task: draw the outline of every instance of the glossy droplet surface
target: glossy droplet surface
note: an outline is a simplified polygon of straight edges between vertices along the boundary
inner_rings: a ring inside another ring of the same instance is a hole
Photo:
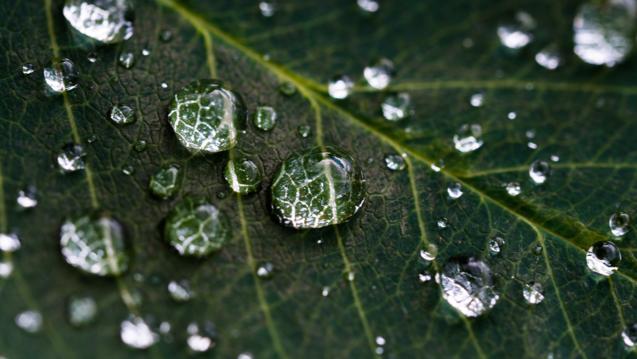
[[[625,235],[629,231],[630,227],[630,215],[624,212],[617,212],[613,213],[609,219],[609,227],[611,232],[613,236],[617,237],[621,237]]]
[[[482,134],[482,127],[478,124],[463,124],[453,138],[454,146],[459,152],[464,153],[472,152],[478,149],[483,145]]]
[[[110,114],[110,118],[114,123],[119,125],[128,124],[135,122],[136,118],[134,109],[129,106],[125,105],[116,105],[112,107]]]
[[[70,59],[64,58],[65,59],[53,61],[51,66],[44,68],[43,72],[46,85],[48,89],[53,93],[61,93],[73,90],[78,86],[79,74],[74,64]]]
[[[449,184],[447,188],[447,192],[450,199],[457,199],[459,198],[463,195],[462,186],[460,183],[456,182]]]
[[[16,202],[20,208],[24,209],[28,209],[36,207],[38,203],[35,187],[30,186],[25,189],[19,191],[16,200]]]
[[[121,53],[120,54],[118,58],[118,64],[127,69],[129,69],[133,67],[136,59],[134,54],[131,52],[126,51]]]
[[[78,171],[85,168],[85,164],[84,159],[86,155],[82,146],[77,144],[68,144],[63,147],[62,152],[58,154],[56,159],[61,171],[65,173]]]
[[[132,8],[128,0],[66,0],[63,10],[64,17],[72,28],[89,38],[104,44],[108,44],[120,42],[129,38],[133,35],[133,26],[131,21],[132,13]]]
[[[589,1],[581,5],[578,10],[573,22],[574,44],[574,53],[584,62],[594,65],[603,65],[611,67],[623,61],[632,50],[635,25],[636,8],[634,0],[611,0],[603,2]]]
[[[380,90],[385,89],[391,82],[394,71],[394,66],[392,62],[387,59],[383,58],[372,64],[364,68],[363,74],[365,79],[370,87]]]
[[[520,195],[522,191],[521,186],[519,182],[510,182],[505,185],[505,187],[507,194],[514,197]]]
[[[276,123],[277,119],[277,114],[273,107],[267,106],[259,106],[256,110],[255,114],[253,118],[253,124],[259,129],[263,131],[269,131],[273,129]]]
[[[199,257],[203,257],[221,249],[230,237],[231,233],[230,224],[224,213],[212,204],[205,201],[205,200],[186,198],[173,209],[166,220],[165,227],[165,238],[169,244],[175,248],[181,255]]]
[[[243,158],[238,159],[232,159],[227,162],[224,173],[224,178],[230,187],[235,193],[246,194],[256,191],[262,179],[261,171],[255,163],[249,159]]]
[[[167,199],[173,196],[181,187],[182,175],[180,167],[175,164],[169,164],[158,170],[151,178],[149,182],[149,188],[152,194],[161,199]]]
[[[467,317],[477,317],[493,307],[497,302],[500,296],[494,291],[492,274],[490,268],[482,261],[472,257],[456,257],[449,260],[445,265],[441,273],[437,275],[437,279],[442,289],[443,298],[454,308]]]
[[[360,167],[356,164],[350,155],[343,151],[332,147],[327,147],[324,151],[317,147],[291,156],[280,166],[275,176],[271,190],[272,208],[274,214],[281,224],[299,229],[304,228],[318,228],[345,222],[358,212],[365,199],[365,184]]]
[[[490,239],[488,243],[488,247],[490,255],[496,255],[500,253],[505,243],[505,240],[501,237],[495,237],[491,239]]]
[[[398,121],[407,117],[410,115],[411,107],[411,98],[409,94],[405,93],[400,93],[391,95],[386,98],[381,105],[382,114],[385,119],[389,121]]]
[[[533,36],[530,31],[535,27],[535,21],[528,13],[519,11],[516,15],[515,20],[512,24],[506,24],[502,25],[497,28],[497,34],[502,45],[507,48],[513,50],[518,50],[528,45],[533,40]]]
[[[259,278],[268,279],[272,277],[274,273],[274,265],[270,262],[264,262],[259,265],[256,269],[256,274]]]
[[[528,304],[533,304],[533,305],[541,303],[544,299],[543,288],[541,284],[537,282],[530,282],[532,283],[525,284],[523,290],[523,296],[525,300]]]
[[[71,297],[68,303],[68,319],[71,325],[76,327],[80,327],[85,326],[93,322],[96,318],[98,309],[96,301],[91,297]]]
[[[23,65],[22,64],[21,70],[24,75],[29,75],[35,72],[35,66],[31,63],[27,63]]]
[[[239,130],[246,118],[245,106],[240,96],[236,93],[225,88],[220,81],[213,80],[199,80],[191,83],[176,93],[171,103],[169,117],[170,123],[181,144],[193,153],[214,153],[228,150],[237,145]]]
[[[159,337],[142,318],[131,315],[129,318],[121,322],[120,329],[120,337],[123,343],[132,348],[137,349],[147,349],[157,342]]]
[[[282,82],[279,86],[279,91],[286,96],[290,96],[294,95],[297,91],[296,86],[290,82],[285,81],[287,82]]]
[[[529,170],[529,175],[532,180],[535,184],[541,184],[545,183],[547,179],[550,174],[550,166],[547,161],[540,160],[536,160],[530,165]]]
[[[300,137],[305,138],[307,138],[311,132],[311,127],[307,125],[300,125],[297,129],[297,131]]]
[[[181,280],[177,281],[173,280],[174,281],[169,282],[167,289],[172,299],[177,302],[185,302],[191,300],[194,296],[194,292],[191,288],[190,283],[186,280]]]
[[[207,322],[200,324],[193,322],[188,325],[187,330],[188,337],[187,342],[188,347],[192,352],[201,353],[207,352],[216,346],[216,338],[217,336],[216,329],[213,323]]]
[[[275,13],[276,9],[276,5],[271,1],[261,1],[258,6],[262,16],[267,17],[272,17]]]
[[[350,77],[345,75],[341,75],[333,78],[328,82],[328,92],[330,96],[335,99],[343,99],[347,98],[350,94],[353,88],[354,84]]]
[[[484,103],[484,94],[482,93],[475,93],[477,94],[473,94],[470,98],[470,105],[473,107],[481,107]]]
[[[21,242],[19,238],[16,234],[11,233],[11,234],[0,233],[0,251],[5,252],[9,252],[9,253],[17,251],[21,248]]]
[[[28,333],[34,334],[40,331],[42,327],[43,319],[41,313],[37,311],[33,310],[27,310],[18,314],[15,318],[15,322],[18,327]]]
[[[1,260],[0,263],[0,279],[5,279],[10,277],[13,272],[14,268],[13,263],[9,260]]]
[[[626,348],[631,349],[635,348],[637,341],[637,323],[634,323],[629,325],[623,330],[622,334],[622,338],[623,342],[626,347]]]
[[[128,268],[130,259],[126,245],[124,232],[122,227],[118,221],[106,215],[85,215],[65,220],[60,229],[60,243],[62,255],[67,263],[83,272],[101,276],[115,276],[123,274]]]
[[[618,269],[618,265],[622,258],[619,248],[612,242],[608,241],[602,241],[596,243],[587,250],[586,257],[586,263],[589,269],[593,272],[605,276],[610,276]]]
[[[434,261],[438,254],[438,248],[435,244],[431,243],[429,243],[425,249],[421,249],[419,253],[421,259],[425,262],[429,262]]]
[[[562,63],[562,59],[560,54],[558,50],[555,46],[548,46],[538,52],[535,56],[535,60],[537,64],[549,70],[554,70],[558,68]]]
[[[368,13],[373,13],[377,12],[379,8],[379,4],[377,0],[357,0],[357,4],[360,9]]]
[[[387,154],[384,159],[385,165],[389,170],[394,171],[400,171],[405,169],[406,167],[405,160],[401,155],[397,154]]]

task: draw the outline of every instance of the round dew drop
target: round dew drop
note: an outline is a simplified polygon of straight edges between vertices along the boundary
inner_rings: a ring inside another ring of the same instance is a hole
[[[43,73],[47,89],[52,93],[58,94],[73,90],[78,86],[79,74],[74,63],[69,59],[65,58],[63,59],[53,61],[50,67],[44,68]]]
[[[621,237],[628,233],[630,224],[630,215],[624,212],[619,212],[612,214],[609,220],[609,227],[611,232],[613,236],[617,237]]]
[[[184,280],[178,281],[171,281],[168,285],[167,289],[172,299],[177,302],[185,302],[190,300],[194,297],[194,293],[188,281]]]
[[[343,75],[333,77],[328,83],[328,92],[330,96],[335,99],[344,99],[348,97],[351,93],[353,89],[354,84],[350,77]]]
[[[449,184],[447,188],[447,191],[449,198],[454,200],[460,198],[463,194],[462,187],[460,183],[455,182],[450,184]]]
[[[86,37],[99,43],[108,44],[116,43],[128,39],[133,35],[132,14],[132,6],[128,0],[66,0],[63,10],[64,17],[72,28]]]
[[[545,183],[547,179],[550,174],[551,169],[549,163],[545,161],[541,160],[536,160],[530,165],[529,170],[529,175],[533,182],[539,185]]]
[[[405,159],[400,155],[396,154],[390,154],[385,157],[384,161],[387,168],[392,171],[401,171],[405,169],[406,167]]]
[[[535,20],[528,13],[520,11],[516,15],[515,22],[511,24],[502,25],[497,28],[497,34],[502,45],[506,48],[512,50],[518,50],[523,48],[533,41],[533,36],[530,31],[535,28]]]
[[[394,71],[394,66],[392,62],[388,59],[382,58],[375,63],[371,65],[364,68],[363,75],[369,86],[376,89],[381,90],[385,89],[390,84]]]
[[[230,159],[225,168],[224,177],[229,186],[235,193],[244,194],[255,192],[260,184],[262,179],[261,169],[252,161],[248,159]]]
[[[381,105],[382,114],[385,119],[392,122],[401,120],[407,117],[411,114],[411,96],[407,93],[400,93],[391,95],[385,99]]]
[[[18,327],[28,333],[33,334],[38,332],[41,330],[43,321],[42,315],[40,312],[33,310],[27,310],[18,314],[15,318],[15,322]]]
[[[187,330],[188,337],[187,340],[187,345],[192,352],[199,353],[207,352],[216,346],[217,335],[215,325],[210,322],[206,322],[201,325],[194,322],[188,325]]]
[[[260,130],[265,131],[269,131],[273,129],[276,123],[277,118],[277,114],[273,107],[267,106],[260,106],[256,108],[256,112],[253,118],[253,124]]]
[[[521,194],[521,192],[522,192],[520,183],[516,182],[510,182],[505,185],[505,189],[506,189],[508,195],[515,197]]]
[[[67,309],[68,315],[68,319],[71,325],[76,327],[80,327],[85,326],[93,322],[97,314],[98,309],[96,301],[91,297],[73,297],[69,300]]]
[[[478,149],[483,146],[482,133],[482,127],[478,124],[463,124],[460,128],[457,134],[455,134],[453,138],[454,146],[459,152],[463,153],[467,153],[472,152]]]
[[[123,52],[119,55],[118,59],[118,63],[126,69],[129,69],[133,67],[135,63],[135,55],[131,52]]]
[[[602,241],[594,244],[588,250],[586,256],[586,263],[588,267],[592,272],[605,276],[611,276],[617,269],[622,257],[619,249],[613,242],[607,241]]]
[[[77,144],[68,144],[63,147],[62,152],[58,154],[56,160],[58,165],[63,173],[75,172],[81,170],[85,168],[85,164],[84,159],[86,156],[84,149],[81,145]]]
[[[626,348],[630,349],[634,349],[637,343],[637,323],[633,323],[633,324],[627,326],[622,333],[622,339]]]
[[[159,337],[142,318],[130,315],[130,317],[122,322],[120,326],[120,337],[123,343],[132,348],[137,349],[146,349],[150,347],[158,341]]]
[[[179,166],[175,164],[169,164],[158,170],[151,178],[149,182],[149,188],[152,194],[161,199],[168,199],[177,193],[181,186],[182,177],[182,173]]]

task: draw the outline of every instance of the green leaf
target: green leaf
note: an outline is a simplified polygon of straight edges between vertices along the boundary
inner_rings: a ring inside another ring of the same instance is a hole
[[[607,279],[594,278],[586,267],[585,252],[595,242],[612,239],[607,219],[619,209],[637,217],[636,64],[634,58],[613,68],[592,67],[579,61],[572,51],[572,23],[579,1],[383,1],[377,14],[362,13],[353,0],[279,2],[274,17],[261,17],[256,1],[139,0],[135,7],[135,36],[122,44],[91,48],[81,45],[62,17],[62,0],[0,2],[0,134],[0,232],[17,232],[23,248],[3,259],[14,263],[13,275],[0,283],[0,354],[9,357],[174,357],[187,355],[186,328],[191,321],[213,321],[219,335],[214,352],[222,359],[251,351],[257,358],[338,357],[373,357],[380,347],[388,357],[612,357],[630,356],[620,337],[625,326],[637,321],[637,267],[634,228],[617,243],[623,255],[617,272]],[[343,147],[363,169],[368,195],[362,210],[345,224],[300,232],[277,224],[270,212],[269,189],[276,169],[286,157],[318,145]],[[193,81],[217,77],[242,96],[251,115],[260,104],[275,108],[277,127],[266,133],[249,124],[232,153],[194,156],[179,144],[167,118],[172,94]],[[86,214],[101,208],[121,221],[134,254],[127,275],[114,279],[88,277],[65,263],[59,249],[59,229],[65,218]],[[419,251],[428,244],[437,244],[438,254],[430,274],[458,255],[479,258],[490,266],[499,300],[491,310],[476,318],[461,317],[445,303],[435,282],[420,283]],[[233,235],[221,251],[204,259],[181,258],[162,238],[165,217],[186,196],[204,197],[229,217]],[[132,313],[172,323],[172,341],[163,339],[145,352],[127,348],[119,338],[120,323]],[[222,174],[230,155],[251,158],[264,173],[264,181],[255,195],[232,194]],[[519,9],[530,13],[538,24],[532,44],[515,54],[502,50],[496,35],[497,25],[511,21]],[[79,87],[62,96],[46,96],[43,90],[42,68],[61,56],[72,59],[80,71]],[[175,163],[184,171],[181,190],[168,200],[159,200],[148,191],[149,178],[164,166]],[[395,62],[396,75],[387,92],[365,87],[361,69],[383,56]],[[79,331],[67,321],[67,300],[79,296],[93,296],[99,309],[95,322]],[[86,153],[85,170],[61,175],[53,160],[64,144],[83,143]],[[393,123],[382,119],[380,106],[388,93],[409,92],[414,114]],[[454,149],[453,137],[463,124],[481,124],[484,144],[477,150],[463,155]],[[330,100],[325,83],[339,73],[355,78],[354,94],[342,101]],[[536,65],[533,54],[551,42],[564,54],[564,65],[553,72]],[[40,333],[26,334],[14,324],[15,315],[29,309],[41,311],[44,323]],[[530,163],[559,155],[545,184],[535,185],[527,175]],[[167,290],[168,282],[187,279],[197,296],[187,303],[173,303]],[[137,121],[121,128],[109,119],[114,104],[135,108]],[[30,185],[37,187],[38,207],[20,211],[16,194]],[[530,281],[542,284],[545,299],[537,305],[526,304],[522,292]],[[385,167],[385,155],[405,153],[406,170],[392,172]],[[117,65],[120,51],[132,51],[137,59],[131,70]],[[263,281],[255,272],[260,263],[273,263],[273,277]],[[447,186],[458,182],[464,194],[456,200],[448,199]],[[522,194],[510,197],[502,184],[519,181]],[[490,255],[489,242],[497,236],[505,240],[498,255]],[[473,109],[468,99],[477,92],[484,93],[484,106]],[[291,83],[298,91],[289,97],[279,91],[280,83]],[[20,70],[23,64],[34,63],[37,71],[25,77]],[[311,126],[308,138],[298,136],[298,126]],[[147,142],[146,151],[134,150],[141,139]],[[430,168],[444,160],[445,166],[439,173]],[[90,51],[98,55],[95,64],[86,59]],[[528,149],[529,140],[539,145],[537,150]],[[447,228],[436,226],[445,217]]]

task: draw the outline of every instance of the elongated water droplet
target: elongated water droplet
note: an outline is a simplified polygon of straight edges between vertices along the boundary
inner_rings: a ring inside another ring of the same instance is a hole
[[[135,122],[136,118],[134,109],[129,106],[125,105],[116,105],[112,107],[110,114],[110,119],[116,124],[120,125],[129,124]]]
[[[623,330],[622,335],[622,339],[627,349],[634,349],[637,343],[637,323],[632,323],[634,324],[629,325]]]
[[[497,34],[502,45],[507,48],[513,50],[518,50],[528,45],[533,40],[533,36],[530,31],[535,27],[535,21],[528,13],[520,11],[516,15],[515,21],[514,23],[502,25],[498,27]]]
[[[419,253],[420,257],[424,262],[428,263],[433,261],[436,259],[438,252],[438,247],[434,244],[433,243],[429,243],[426,249],[421,249]]]
[[[19,191],[16,201],[21,208],[26,209],[33,208],[37,206],[38,202],[36,194],[36,189],[34,186],[30,186],[25,189]]]
[[[122,226],[118,221],[106,215],[83,215],[83,216],[67,219],[60,229],[60,243],[62,255],[68,264],[84,272],[101,276],[117,276],[123,274],[128,268],[130,260]]]
[[[207,322],[202,325],[193,322],[187,326],[187,333],[188,335],[187,342],[189,349],[195,352],[200,353],[207,352],[216,346],[216,329],[211,322]]]
[[[581,5],[578,10],[573,22],[574,42],[574,52],[584,62],[594,65],[604,65],[610,67],[624,61],[633,48],[633,34],[635,27],[636,6],[633,0],[610,0],[605,2],[589,1]]]
[[[381,105],[382,113],[384,118],[389,121],[398,121],[403,119],[409,116],[411,111],[411,96],[407,93],[399,93],[397,94],[391,95],[386,98]]]
[[[23,65],[21,69],[23,74],[25,75],[29,75],[35,72],[35,66],[31,63],[27,63]]]
[[[538,184],[544,184],[550,174],[550,166],[547,161],[540,160],[536,160],[530,165],[529,170],[529,175],[534,183]]]
[[[120,54],[118,58],[118,63],[123,67],[127,69],[129,69],[133,67],[135,63],[135,55],[131,52],[125,51]]]
[[[379,8],[379,4],[377,0],[357,0],[357,4],[360,9],[368,13],[373,13],[377,12]]]
[[[68,303],[68,319],[71,325],[76,327],[80,327],[85,326],[93,322],[96,318],[98,309],[96,301],[91,297],[71,297]]]
[[[454,135],[453,140],[455,148],[461,153],[465,153],[472,152],[478,149],[483,145],[482,134],[482,127],[478,124],[463,124],[460,128],[457,134]]]
[[[558,68],[562,63],[562,59],[558,49],[555,45],[551,45],[546,47],[539,52],[535,55],[535,60],[537,64],[549,70],[554,70]]]
[[[237,359],[254,359],[254,357],[252,353],[248,352],[242,352],[244,353],[240,353],[237,357]]]
[[[165,237],[169,244],[175,248],[180,254],[186,256],[203,257],[221,249],[229,239],[231,234],[231,229],[228,221],[224,213],[211,204],[203,200],[199,200],[186,198],[173,209],[166,220],[165,229]]]
[[[328,83],[328,92],[330,96],[335,99],[343,99],[347,98],[350,94],[353,88],[354,84],[352,80],[348,76],[344,75],[340,75],[332,78]]]
[[[268,279],[272,277],[274,272],[274,267],[272,263],[270,262],[264,262],[259,265],[256,270],[256,275],[260,278],[264,279]]]
[[[467,317],[477,317],[493,307],[497,303],[499,296],[495,291],[493,287],[493,280],[490,268],[482,261],[472,257],[456,257],[449,260],[445,265],[441,273],[437,275],[437,281],[440,285],[442,289],[444,299],[454,308]]]
[[[34,334],[40,331],[42,327],[43,318],[40,312],[33,310],[27,310],[18,314],[15,318],[15,322],[18,327],[28,333]]]
[[[523,290],[523,296],[526,302],[533,305],[541,303],[544,299],[543,288],[541,284],[537,282],[530,282],[532,283],[525,284]]]
[[[71,27],[80,33],[93,40],[106,44],[116,43],[128,39],[133,35],[132,14],[132,7],[128,0],[66,0],[63,12],[64,16]]]
[[[123,321],[120,326],[120,337],[123,343],[132,348],[137,349],[147,349],[157,342],[159,337],[142,318],[131,315],[129,318]]]
[[[220,81],[212,80],[199,80],[191,83],[177,92],[170,106],[169,118],[171,125],[181,144],[193,153],[214,153],[231,149],[237,145],[239,130],[246,121],[246,112],[244,102],[238,94],[225,88]]]
[[[0,251],[5,252],[15,252],[21,248],[21,242],[19,238],[16,234],[12,233],[10,234],[0,233]]]
[[[57,162],[62,172],[65,173],[73,172],[81,170],[85,168],[85,164],[84,159],[86,155],[82,146],[78,144],[66,144],[63,148],[61,153],[57,155]]]
[[[297,131],[300,137],[305,138],[307,138],[311,132],[311,127],[308,125],[300,125],[297,129]]]
[[[405,169],[406,167],[405,161],[403,157],[401,155],[397,154],[387,154],[384,159],[386,167],[390,170],[395,171],[401,171]]]
[[[170,164],[163,167],[152,176],[149,183],[149,188],[152,194],[161,199],[166,199],[171,197],[180,189],[182,177],[181,171],[179,166],[175,164]]]
[[[625,235],[629,231],[630,219],[630,215],[624,212],[617,212],[612,214],[609,220],[609,226],[612,234],[616,237],[621,237]]]
[[[190,300],[194,297],[194,293],[190,286],[189,282],[186,280],[173,281],[169,282],[167,289],[172,299],[177,302],[185,302]]]
[[[259,129],[263,131],[269,131],[273,129],[276,123],[277,119],[277,114],[273,107],[267,106],[259,106],[256,110],[255,114],[253,118],[253,124]]]
[[[588,268],[593,272],[605,276],[610,276],[618,269],[617,267],[621,259],[621,254],[619,248],[613,243],[609,241],[601,241],[596,243],[588,249],[586,256],[586,261]]]
[[[463,195],[462,186],[460,183],[456,182],[452,183],[450,183],[447,188],[447,192],[450,199],[457,199],[461,197]]]
[[[1,261],[0,262],[0,279],[5,279],[10,277],[13,272],[14,267],[12,262],[8,260],[3,260]]]
[[[61,60],[54,60],[50,67],[44,68],[43,72],[46,85],[49,90],[53,93],[61,93],[73,90],[78,86],[79,75],[74,63],[69,59],[65,58]]]
[[[249,159],[241,158],[243,159],[232,159],[228,161],[224,173],[224,178],[231,188],[235,193],[246,194],[256,191],[261,182],[262,178],[261,170],[259,168],[254,162]]]
[[[491,239],[489,241],[488,245],[490,254],[492,255],[496,255],[500,253],[504,244],[505,244],[505,240],[501,237],[498,236]]]
[[[522,190],[521,191],[521,186],[519,182],[510,182],[505,185],[505,187],[508,195],[515,197],[521,194]]]
[[[317,147],[291,156],[278,168],[271,189],[272,208],[274,215],[281,224],[299,229],[304,228],[319,228],[348,221],[361,208],[365,198],[365,183],[360,168],[350,155],[343,151],[332,147],[327,147],[323,150]]]
[[[471,96],[470,101],[471,106],[476,107],[481,107],[484,103],[484,94],[482,93],[476,93]]]
[[[363,75],[370,87],[380,90],[385,89],[391,82],[394,71],[394,66],[392,62],[388,59],[382,58],[373,64],[364,68]]]

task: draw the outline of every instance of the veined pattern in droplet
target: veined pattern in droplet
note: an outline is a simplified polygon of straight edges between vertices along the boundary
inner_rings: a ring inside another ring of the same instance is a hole
[[[483,145],[482,134],[482,127],[478,124],[463,124],[460,128],[457,134],[454,135],[453,140],[455,148],[461,153],[465,153],[472,152],[478,149]]]
[[[382,114],[385,119],[389,121],[398,121],[403,119],[409,116],[411,111],[411,96],[407,93],[399,93],[397,94],[391,95],[386,98],[381,105]]]
[[[629,231],[630,227],[630,214],[620,211],[612,214],[609,220],[609,227],[611,232],[613,236],[617,237],[621,237],[625,235]]]
[[[135,122],[136,118],[134,109],[129,106],[125,105],[116,105],[112,107],[110,114],[110,119],[116,124],[120,125],[129,124]]]
[[[547,179],[550,174],[551,169],[549,164],[545,161],[541,160],[536,160],[530,165],[529,170],[529,175],[533,182],[539,185],[545,183]]]
[[[152,194],[161,199],[167,199],[173,196],[180,188],[182,179],[182,175],[180,167],[175,164],[169,164],[158,170],[151,178],[149,182],[149,188]]]
[[[261,170],[259,168],[252,160],[244,158],[239,159],[230,159],[227,163],[224,173],[224,177],[229,186],[235,193],[244,194],[255,192],[258,188],[261,182],[262,178]]]
[[[63,10],[64,16],[71,27],[80,33],[93,40],[106,44],[116,43],[130,38],[133,34],[133,26],[131,21],[132,15],[132,7],[128,0],[66,0]]]
[[[158,341],[159,337],[142,318],[131,315],[130,317],[122,322],[120,326],[120,337],[123,343],[132,348],[137,349],[146,349],[152,346]]]
[[[269,131],[273,129],[276,123],[277,119],[277,114],[273,107],[267,106],[258,106],[253,118],[253,124],[259,129],[263,131]]]
[[[463,195],[462,186],[461,184],[457,182],[453,182],[448,185],[447,190],[448,195],[450,199],[454,199],[454,200],[459,198]]]
[[[406,167],[405,160],[402,155],[396,154],[389,154],[384,157],[385,164],[388,169],[392,171],[401,171],[405,169]]]
[[[91,297],[73,297],[69,299],[68,306],[68,319],[71,325],[78,327],[86,326],[94,321],[97,314],[98,309],[96,301]]]
[[[74,63],[69,59],[65,58],[60,60],[54,60],[50,67],[46,67],[43,71],[45,82],[49,91],[53,93],[61,93],[73,90],[78,86],[79,74]]]
[[[586,261],[588,268],[593,272],[605,276],[611,276],[617,269],[622,257],[619,249],[613,242],[607,241],[601,241],[592,245],[588,250],[586,256]]]
[[[353,90],[354,84],[350,77],[343,75],[339,75],[331,79],[328,83],[328,93],[332,98],[337,99],[344,99],[348,97]]]
[[[524,285],[523,292],[523,296],[526,302],[533,305],[541,303],[544,300],[543,287],[540,283],[536,282],[531,282]]]
[[[56,159],[58,164],[60,168],[63,173],[75,172],[81,170],[85,168],[85,164],[84,159],[86,155],[82,146],[78,144],[68,144],[63,147],[61,154],[60,152]]]
[[[494,291],[492,274],[490,268],[482,261],[472,257],[456,257],[449,260],[445,265],[441,273],[437,274],[437,281],[441,287],[444,299],[454,308],[467,317],[477,317],[493,307],[499,299],[499,295]]]
[[[18,327],[28,333],[32,334],[36,333],[40,331],[42,327],[43,319],[41,313],[37,311],[33,310],[27,310],[18,314],[15,318],[15,322]]]
[[[375,63],[371,65],[364,68],[363,75],[369,86],[376,89],[381,90],[385,89],[391,82],[394,71],[394,66],[392,62],[386,58],[382,58]]]

